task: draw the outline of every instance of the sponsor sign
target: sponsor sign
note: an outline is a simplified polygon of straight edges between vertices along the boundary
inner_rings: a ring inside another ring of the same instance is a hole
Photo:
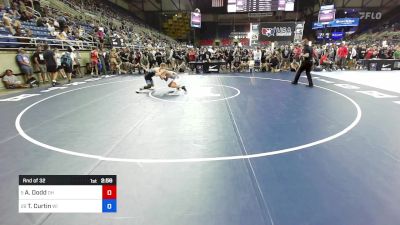
[[[295,36],[296,26],[297,24],[294,22],[280,22],[274,23],[270,22],[272,23],[261,23],[259,27],[259,41],[293,41]]]
[[[344,38],[344,33],[342,32],[332,32],[332,36],[331,36],[333,40],[340,40]]]
[[[331,21],[328,25],[328,27],[354,27],[359,26],[359,18],[341,18]]]
[[[382,12],[373,12],[367,11],[365,12],[359,12],[360,16],[360,19],[363,20],[381,20],[382,18]]]
[[[314,30],[319,29],[323,29],[324,28],[324,24],[318,22],[314,22],[313,25],[312,29]]]

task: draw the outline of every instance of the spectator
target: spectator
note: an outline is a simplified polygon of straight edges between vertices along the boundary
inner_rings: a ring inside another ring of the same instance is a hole
[[[62,78],[66,79],[67,77],[63,67],[62,64],[61,60],[62,54],[60,53],[58,48],[55,48],[54,52],[56,60],[57,67],[57,71],[59,75],[61,75]]]
[[[68,83],[71,83],[72,78],[73,66],[73,62],[75,58],[75,57],[73,54],[73,49],[70,47],[69,46],[67,52],[64,53],[61,58],[61,65],[63,68],[66,74],[68,81]]]
[[[36,26],[39,27],[46,27],[46,22],[47,24],[46,18],[42,17],[39,17],[36,21]]]
[[[329,70],[327,71],[332,71],[333,69],[333,63],[328,57],[328,53],[326,52],[325,51],[321,57],[319,64],[322,66],[323,70],[324,71]]]
[[[34,10],[38,11],[41,15],[42,14],[41,3],[40,5],[40,0],[33,0],[33,6]]]
[[[110,69],[112,74],[115,74],[117,71],[118,59],[118,55],[115,48],[114,47],[111,51],[110,56]]]
[[[15,35],[16,32],[12,23],[12,20],[10,18],[8,14],[4,14],[3,17],[3,24],[6,29],[13,35]]]
[[[342,43],[337,52],[338,58],[338,65],[341,70],[345,70],[345,67],[348,54],[348,50],[347,45],[346,47],[344,43]]]
[[[278,53],[279,54],[276,50],[276,53],[275,51],[270,59],[270,64],[271,72],[276,73],[276,72],[280,72],[279,66],[280,64],[278,57]]]
[[[400,45],[398,45],[393,55],[393,58],[396,59],[400,59]]]
[[[46,66],[47,70],[50,74],[51,79],[52,81],[52,85],[53,87],[61,84],[57,82],[58,73],[57,70],[57,61],[55,55],[55,53],[51,50],[49,45],[45,44],[44,49],[43,56],[46,63]]]
[[[2,80],[3,80],[4,83],[6,88],[9,89],[22,88],[26,88],[33,87],[32,85],[24,84],[20,81],[17,78],[13,73],[13,71],[9,69],[8,68],[5,72],[5,73]]]
[[[147,73],[148,69],[149,71],[150,65],[148,58],[148,54],[149,53],[145,52],[144,53],[140,60],[140,65],[139,72],[141,68],[142,70],[143,68],[144,73]]]
[[[286,45],[282,51],[282,55],[281,68],[283,70],[289,70],[290,66],[290,56],[291,52],[288,45]]]
[[[76,73],[77,77],[79,75],[80,78],[84,77],[83,76],[83,74],[81,70],[81,63],[80,65],[81,56],[79,50],[77,50],[74,52],[75,56],[74,65],[74,69]]]
[[[370,48],[366,51],[365,55],[365,59],[372,59],[373,58],[374,52],[373,48]]]
[[[56,29],[54,25],[54,21],[47,21],[46,24],[48,30],[52,36],[56,36]]]
[[[262,53],[260,49],[260,47],[257,47],[256,51],[254,53],[254,63],[255,67],[260,67],[261,61]]]
[[[33,61],[36,71],[39,71],[41,76],[42,82],[45,83],[48,78],[47,75],[47,71],[46,62],[43,55],[43,51],[42,46],[38,46],[35,52],[32,57],[33,57]]]
[[[95,77],[98,77],[99,72],[98,70],[99,58],[98,49],[96,46],[91,52],[90,59],[91,57],[91,75]],[[94,76],[94,71],[96,72]]]
[[[27,11],[23,11],[22,10],[21,15],[19,19],[21,21],[30,21],[32,19],[32,15]]]
[[[33,69],[31,65],[31,63],[28,56],[23,48],[19,48],[18,51],[18,55],[17,53],[16,59],[22,73],[24,74],[26,83],[27,82],[28,84],[31,79],[32,81],[33,76]]]

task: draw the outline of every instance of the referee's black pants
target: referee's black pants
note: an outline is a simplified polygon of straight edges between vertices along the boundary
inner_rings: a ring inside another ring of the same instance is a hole
[[[300,77],[304,70],[305,72],[306,70],[306,74],[309,84],[309,86],[313,86],[312,75],[311,77],[312,62],[303,62],[297,71],[294,81],[291,83],[296,84],[297,84]]]

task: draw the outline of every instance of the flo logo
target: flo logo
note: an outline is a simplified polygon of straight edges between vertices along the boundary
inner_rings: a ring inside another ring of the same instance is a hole
[[[275,28],[262,28],[262,34],[266,36],[270,37],[275,35]]]

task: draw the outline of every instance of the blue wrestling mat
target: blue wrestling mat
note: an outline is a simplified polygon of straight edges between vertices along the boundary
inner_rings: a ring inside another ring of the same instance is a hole
[[[0,224],[11,225],[41,224],[46,225],[86,224],[213,225],[373,225],[377,224],[394,225],[400,223],[400,184],[399,180],[400,144],[400,107],[398,94],[330,78],[314,77],[315,88],[309,88],[303,82],[296,86],[290,83],[295,74],[290,73],[268,74],[262,73],[248,74],[247,73],[222,75],[181,75],[179,82],[186,85],[188,92],[171,93],[162,80],[156,80],[155,89],[148,93],[136,94],[135,90],[144,85],[143,77],[115,76],[84,80],[60,87],[35,89],[0,97],[0,157],[1,179],[10,181],[0,186],[2,198]],[[18,214],[17,186],[19,174],[114,174],[118,176],[118,212],[114,214]]]

